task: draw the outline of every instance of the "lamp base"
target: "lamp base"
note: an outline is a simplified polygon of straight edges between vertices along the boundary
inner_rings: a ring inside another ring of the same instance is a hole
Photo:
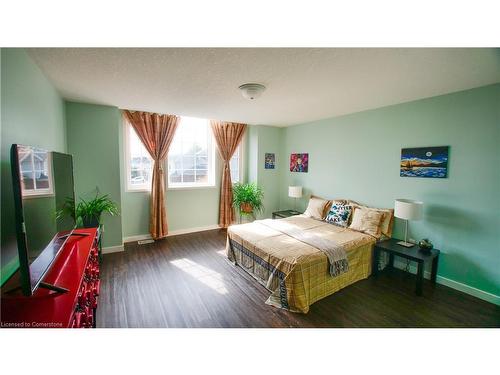
[[[413,247],[414,245],[415,244],[403,241],[400,241],[396,243],[401,246],[403,246],[409,248]]]

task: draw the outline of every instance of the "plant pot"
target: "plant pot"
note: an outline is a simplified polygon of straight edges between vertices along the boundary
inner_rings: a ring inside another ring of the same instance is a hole
[[[83,227],[86,228],[95,228],[99,226],[99,218],[95,216],[83,216],[82,219]]]
[[[247,214],[251,214],[253,212],[253,208],[251,204],[249,203],[242,203],[240,206],[240,208],[241,212]]]

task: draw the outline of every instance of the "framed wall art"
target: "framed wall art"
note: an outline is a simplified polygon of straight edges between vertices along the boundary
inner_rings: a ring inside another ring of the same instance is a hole
[[[446,178],[448,174],[448,156],[449,146],[441,146],[438,147],[403,148],[401,152],[400,173],[400,177],[413,177],[436,178]]]
[[[290,156],[290,172],[303,172],[307,173],[308,171],[308,153],[292,153]]]
[[[265,153],[265,169],[275,169],[275,153]]]

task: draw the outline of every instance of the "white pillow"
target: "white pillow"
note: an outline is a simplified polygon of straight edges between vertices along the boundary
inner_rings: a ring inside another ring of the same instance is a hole
[[[305,212],[304,213],[305,216],[320,220],[323,220],[325,216],[326,212],[325,211],[326,206],[331,202],[317,197],[311,197],[309,201],[308,206]]]
[[[388,239],[392,237],[393,226],[394,222],[394,209],[390,209],[369,207],[358,203],[354,201],[349,200],[348,203],[356,208],[361,208],[374,210],[379,211],[384,213],[384,217],[383,217],[380,225],[381,235],[381,239]]]
[[[371,235],[378,239],[380,238],[381,234],[381,230],[380,225],[382,220],[384,216],[383,212],[366,208],[354,207],[354,211],[352,221],[349,228]]]

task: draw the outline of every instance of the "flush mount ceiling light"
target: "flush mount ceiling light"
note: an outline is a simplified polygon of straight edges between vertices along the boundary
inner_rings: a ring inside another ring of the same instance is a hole
[[[247,83],[240,86],[238,87],[241,91],[244,98],[248,99],[253,100],[261,96],[261,95],[266,88],[264,85],[256,83]]]

